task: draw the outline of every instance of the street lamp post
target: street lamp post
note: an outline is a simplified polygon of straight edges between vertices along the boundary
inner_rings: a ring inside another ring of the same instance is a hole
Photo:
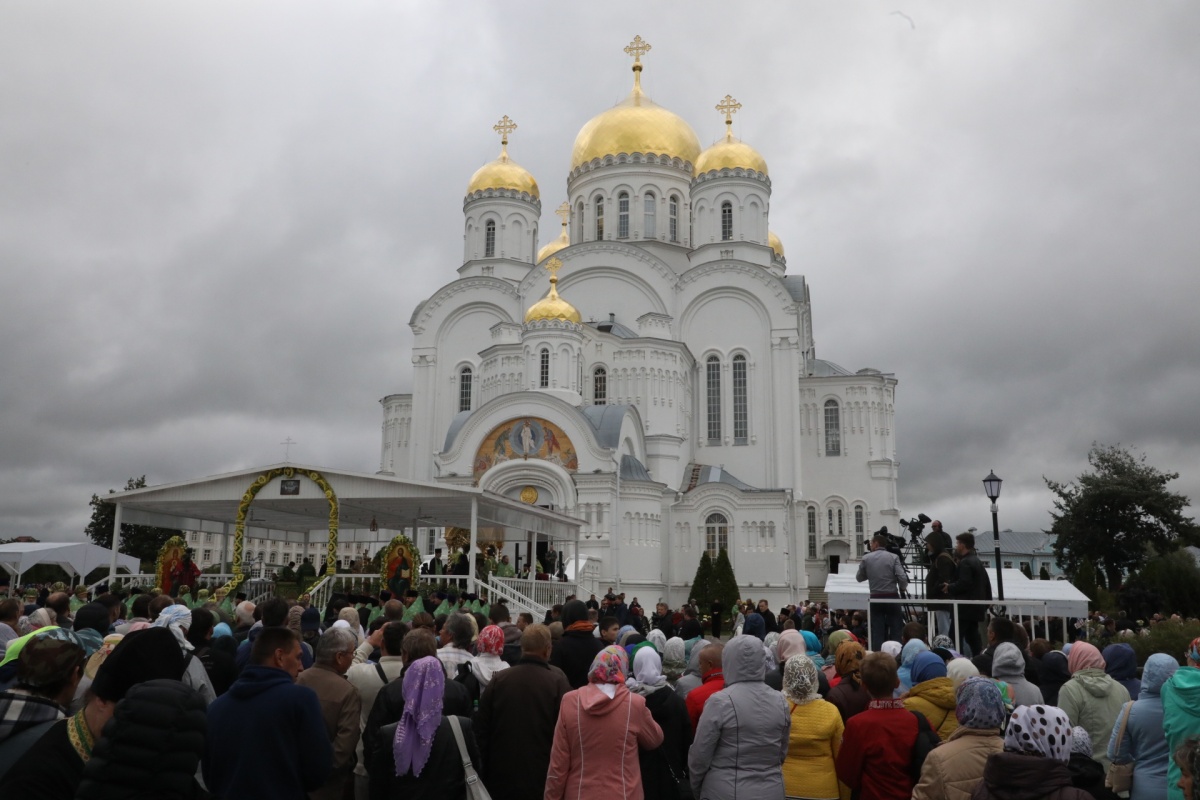
[[[1001,555],[998,524],[998,510],[997,501],[1000,495],[1002,479],[995,475],[994,471],[989,470],[989,474],[983,481],[985,492],[991,501],[991,509],[993,528],[997,586],[997,600],[1004,601],[1004,595],[1003,582],[1001,568]]]

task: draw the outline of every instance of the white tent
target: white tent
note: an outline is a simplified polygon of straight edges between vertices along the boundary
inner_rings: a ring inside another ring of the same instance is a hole
[[[89,543],[77,542],[67,543],[17,542],[0,545],[0,567],[14,577],[19,584],[20,577],[32,567],[41,564],[51,564],[59,566],[73,576],[77,576],[81,579],[95,569],[110,565],[113,561],[112,550]],[[139,572],[140,562],[136,557],[116,554],[116,564],[131,573]]]

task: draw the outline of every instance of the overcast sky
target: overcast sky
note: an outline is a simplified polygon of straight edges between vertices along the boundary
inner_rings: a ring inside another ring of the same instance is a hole
[[[896,373],[901,511],[941,517],[949,530],[991,526],[981,480],[993,468],[1004,480],[1000,526],[1033,531],[1050,524],[1043,475],[1066,481],[1084,470],[1092,441],[1136,446],[1155,465],[1182,473],[1174,489],[1200,496],[1200,323],[1197,319],[1200,161],[1200,3],[1155,1],[666,3],[56,2],[8,0],[0,9],[0,258],[7,281],[0,302],[0,537],[81,538],[91,498],[144,473],[152,485],[282,461],[288,436],[294,461],[373,472],[379,468],[380,397],[411,389],[409,316],[416,304],[456,276],[462,253],[462,196],[471,173],[499,149],[491,125],[505,113],[518,122],[510,153],[540,181],[545,237],[556,234],[574,136],[587,119],[626,96],[631,80],[625,46],[636,33],[652,44],[643,81],[649,96],[689,120],[706,146],[724,132],[713,105],[728,92],[743,104],[734,130],[768,160],[773,183],[771,225],[786,245],[789,273],[806,275],[812,291],[817,354],[852,369],[872,367]]]

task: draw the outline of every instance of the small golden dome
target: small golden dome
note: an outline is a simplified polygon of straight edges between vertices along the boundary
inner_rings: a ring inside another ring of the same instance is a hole
[[[650,49],[638,36],[625,51],[636,58],[633,67],[635,79],[633,90],[624,101],[594,117],[579,131],[574,144],[571,162],[572,170],[595,159],[611,155],[639,153],[675,157],[694,164],[701,150],[698,138],[689,124],[680,117],[650,100],[641,89],[641,56]]]
[[[774,232],[770,231],[768,233],[768,244],[774,252],[776,257],[782,259],[785,257],[784,248],[780,239]]]
[[[732,132],[732,115],[741,108],[741,104],[727,94],[724,99],[716,106],[717,110],[725,115],[726,133],[724,139],[712,145],[701,154],[695,165],[696,176],[723,169],[738,169],[753,170],[768,175],[768,169],[765,160],[754,148],[733,137]]]
[[[536,180],[528,171],[510,159],[507,152],[508,134],[518,127],[506,115],[493,128],[502,135],[502,152],[497,159],[486,164],[475,172],[468,185],[466,194],[470,195],[477,191],[492,189],[505,189],[526,193],[535,199],[539,199],[539,190]]]
[[[564,201],[556,211],[555,213],[561,217],[562,221],[562,229],[560,235],[557,239],[551,241],[545,245],[538,251],[536,263],[541,264],[545,259],[554,254],[569,246],[570,242],[568,232],[568,225],[570,213],[570,206]]]
[[[546,263],[545,268],[551,273],[550,282],[550,289],[547,295],[528,309],[524,319],[526,323],[535,321],[548,320],[570,321],[579,325],[582,321],[582,317],[577,309],[558,295],[556,287],[558,280],[556,272],[562,267],[562,262],[557,258],[553,257]]]

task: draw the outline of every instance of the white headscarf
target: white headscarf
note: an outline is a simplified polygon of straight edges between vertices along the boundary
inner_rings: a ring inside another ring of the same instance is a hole
[[[633,665],[633,676],[627,679],[626,685],[629,690],[641,695],[647,696],[667,686],[667,679],[662,671],[660,658],[656,650],[652,647],[641,647],[636,652]]]
[[[186,631],[191,625],[191,611],[186,605],[177,604],[166,607],[154,621],[153,626],[167,628],[174,636],[185,653],[194,649],[193,645],[186,639]]]
[[[664,652],[667,640],[664,632],[660,629],[654,628],[646,635],[646,640],[651,643],[661,656]]]

